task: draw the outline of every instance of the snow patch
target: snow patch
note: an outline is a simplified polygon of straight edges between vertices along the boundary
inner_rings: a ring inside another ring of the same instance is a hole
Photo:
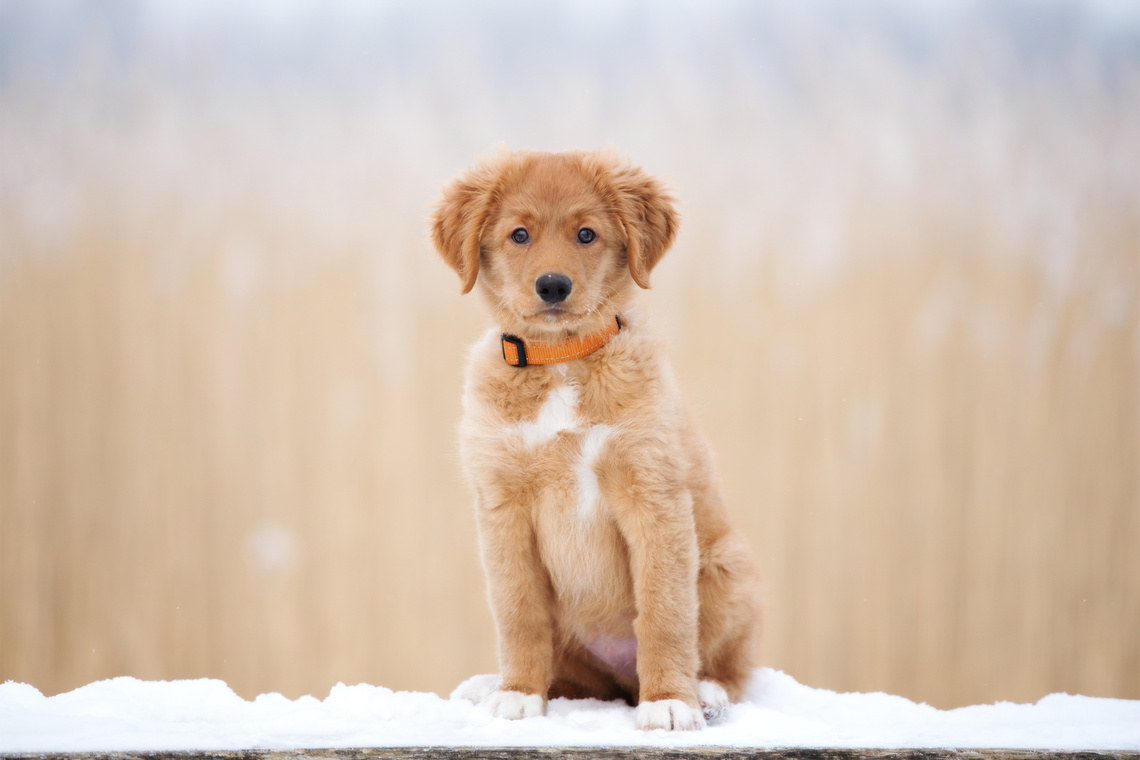
[[[1032,705],[1003,703],[945,711],[887,694],[843,694],[805,687],[784,673],[761,668],[755,672],[745,699],[705,730],[687,732],[637,731],[634,708],[620,702],[556,699],[548,703],[545,716],[513,720],[492,717],[490,710],[463,697],[484,698],[498,686],[496,676],[479,676],[464,682],[449,701],[431,693],[397,692],[378,686],[337,684],[323,701],[310,696],[293,700],[271,693],[246,702],[218,680],[152,682],[123,678],[101,681],[50,698],[28,685],[12,682],[0,685],[0,753],[103,751],[144,751],[411,746],[677,746],[942,748],[946,747],[1075,750],[1140,750],[1140,701],[1053,694]]]

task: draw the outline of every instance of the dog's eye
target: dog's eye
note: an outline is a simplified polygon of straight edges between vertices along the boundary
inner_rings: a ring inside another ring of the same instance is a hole
[[[525,228],[519,227],[512,231],[510,236],[513,241],[518,244],[525,244],[529,239],[529,233]]]
[[[588,244],[592,242],[596,239],[596,233],[591,229],[587,227],[583,227],[578,231],[577,238],[580,243],[584,244]]]

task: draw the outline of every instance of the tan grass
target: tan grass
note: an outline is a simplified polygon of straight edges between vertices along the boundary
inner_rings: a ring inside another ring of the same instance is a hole
[[[252,115],[234,104],[201,117],[152,92],[127,127],[90,106],[62,119],[11,91],[0,115],[0,233],[0,675],[55,693],[102,677],[221,677],[245,697],[266,691],[323,696],[337,680],[446,693],[467,675],[494,670],[494,643],[455,446],[462,353],[484,323],[428,247],[423,219],[437,183],[471,152],[466,144],[408,154],[390,130],[428,128],[430,110],[393,127],[385,113]],[[927,84],[874,58],[886,94],[873,110],[823,91],[824,115],[776,109],[746,117],[771,130],[710,133],[718,115],[675,123],[688,153],[651,139],[628,149],[658,171],[664,166],[685,201],[686,229],[647,297],[671,337],[677,371],[715,446],[737,521],[747,530],[767,579],[768,615],[761,660],[815,687],[887,691],[945,706],[1004,699],[1034,700],[1053,690],[1140,699],[1140,191],[1136,177],[1137,73],[1116,96],[1093,94],[1078,115],[1051,92],[988,106],[963,126],[946,113],[916,108]],[[646,105],[644,125],[666,118]]]

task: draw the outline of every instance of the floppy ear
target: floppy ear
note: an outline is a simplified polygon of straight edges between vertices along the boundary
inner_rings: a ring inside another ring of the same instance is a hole
[[[649,274],[674,241],[678,223],[678,215],[674,207],[674,200],[661,182],[645,173],[642,169],[628,164],[611,169],[611,181],[617,197],[617,208],[619,219],[626,231],[628,264],[632,278],[642,288],[649,288]]]
[[[435,209],[432,219],[431,229],[432,239],[438,252],[444,260],[459,276],[462,282],[462,294],[468,293],[474,286],[478,273],[480,258],[480,243],[484,228],[490,213],[492,192],[494,184],[494,172],[488,165],[483,165],[473,168],[443,188],[443,197]]]

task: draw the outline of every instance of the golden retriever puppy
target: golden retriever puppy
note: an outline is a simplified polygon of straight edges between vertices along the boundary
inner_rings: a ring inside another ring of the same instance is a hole
[[[729,524],[707,446],[686,411],[659,341],[637,303],[636,293],[673,241],[678,221],[671,197],[656,179],[609,153],[502,152],[447,185],[432,220],[432,239],[441,256],[460,276],[463,293],[479,288],[497,325],[472,347],[467,367],[461,440],[462,465],[474,492],[480,547],[498,636],[500,671],[497,687],[482,700],[495,715],[512,719],[543,714],[548,697],[624,699],[635,705],[638,728],[696,729],[740,697],[750,675],[759,619],[758,576],[743,538]]]

